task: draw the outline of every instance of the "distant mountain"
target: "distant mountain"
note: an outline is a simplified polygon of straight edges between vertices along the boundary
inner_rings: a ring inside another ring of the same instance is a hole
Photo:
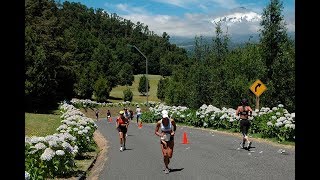
[[[262,20],[261,15],[255,12],[244,7],[239,7],[230,10],[229,12],[223,15],[213,18],[210,22],[214,24],[219,22],[223,25],[225,25],[231,29],[238,27],[238,29],[233,31],[229,32],[230,42],[229,47],[233,48],[244,45],[246,42],[250,42],[255,43],[259,42],[259,31],[253,33],[249,32],[241,33],[237,30],[241,27],[240,29],[245,29],[250,27],[253,25],[259,26],[259,22]],[[171,36],[169,42],[175,44],[180,47],[184,48],[189,51],[193,50],[195,37]],[[206,36],[208,37],[203,37],[204,41],[211,45],[213,36]],[[295,32],[288,32],[288,36],[295,40]]]
[[[258,22],[262,20],[261,15],[249,10],[244,7],[240,7],[238,8],[232,9],[229,13],[223,16],[216,17],[216,18],[211,21],[211,22],[215,24],[215,23],[220,22],[230,24],[230,23],[234,23],[253,22]]]
[[[236,47],[244,45],[245,43],[250,41],[250,42],[254,43],[258,43],[259,41],[259,34],[251,34],[241,35],[235,34],[231,34],[229,35],[230,39],[230,42],[229,47],[232,49]],[[173,36],[169,38],[170,43],[175,44],[180,47],[183,48],[184,48],[188,51],[192,51],[194,47],[194,43],[195,37],[187,37],[177,36]],[[211,45],[212,41],[213,36],[205,36],[207,37],[203,37],[204,41]],[[293,32],[288,32],[288,36],[292,39],[295,40],[295,33]]]
[[[244,43],[249,41],[250,38],[250,42],[258,42],[259,38],[258,34],[254,34],[252,35],[230,35],[230,45],[229,43],[230,48],[234,48],[238,46],[243,45]],[[173,36],[169,38],[170,43],[175,44],[180,47],[183,48],[184,48],[188,51],[192,51],[194,47],[194,45],[195,37],[185,37]],[[213,36],[207,36],[203,37],[204,42],[211,44],[212,42]]]

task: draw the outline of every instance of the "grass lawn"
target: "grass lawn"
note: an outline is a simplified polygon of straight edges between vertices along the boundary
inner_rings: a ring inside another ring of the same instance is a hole
[[[148,99],[148,101],[153,101],[157,102],[161,101],[157,98],[157,91],[158,83],[161,77],[160,75],[148,75],[149,85],[150,83],[150,89],[148,93],[149,94]],[[146,102],[147,98],[148,97],[144,96],[138,92],[138,90],[140,78],[143,75],[134,75],[134,81],[132,85],[127,87],[133,92],[133,97],[132,102],[136,102],[141,103]],[[110,99],[107,99],[111,102],[122,102],[123,100],[123,92],[126,88],[126,86],[118,86],[114,88],[113,88],[111,92],[110,93]]]
[[[30,136],[45,136],[57,133],[56,128],[58,128],[61,124],[61,120],[60,115],[52,114],[41,114],[25,113],[25,135]]]

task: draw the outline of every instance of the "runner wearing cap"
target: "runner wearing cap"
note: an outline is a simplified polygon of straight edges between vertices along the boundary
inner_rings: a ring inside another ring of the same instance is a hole
[[[138,124],[140,116],[141,116],[141,107],[140,109],[139,105],[137,105],[136,110],[136,118],[137,124]]]
[[[124,117],[128,119],[128,122],[127,129],[128,131],[129,122],[131,121],[130,117],[131,117],[130,113],[126,107],[124,109]],[[126,134],[126,138],[128,136],[127,132]]]
[[[167,175],[169,172],[169,168],[168,166],[170,162],[171,157],[172,159],[174,144],[174,137],[176,129],[176,125],[175,121],[171,118],[169,118],[168,113],[167,111],[163,111],[162,114],[162,119],[157,122],[155,130],[155,134],[160,137],[160,144],[162,151],[164,162],[165,166],[164,171]],[[159,133],[159,128],[162,131],[160,132]]]
[[[128,122],[129,123],[127,118],[125,117],[124,116],[124,111],[120,111],[119,113],[119,117],[116,120],[116,127],[119,133],[120,143],[120,150],[121,152],[126,149],[126,135],[128,126]]]

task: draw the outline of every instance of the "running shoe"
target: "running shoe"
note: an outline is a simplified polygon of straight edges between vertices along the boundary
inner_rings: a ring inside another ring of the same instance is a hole
[[[169,169],[167,168],[166,167],[164,171],[166,175],[167,174],[169,173]]]
[[[241,143],[239,144],[242,149],[244,149],[245,144],[243,142],[239,142]]]

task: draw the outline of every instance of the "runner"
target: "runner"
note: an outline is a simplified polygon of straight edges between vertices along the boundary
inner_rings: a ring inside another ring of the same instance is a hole
[[[137,124],[138,124],[140,116],[141,116],[141,107],[140,109],[139,105],[137,105],[136,110],[136,119],[137,117],[136,121],[137,119]]]
[[[107,118],[109,119],[111,117],[111,113],[110,110],[107,110]]]
[[[131,120],[130,117],[131,117],[130,113],[126,107],[124,109],[124,117],[128,119],[128,123],[127,128],[128,128],[130,120]],[[127,132],[126,134],[126,138],[128,136]]]
[[[250,106],[248,104],[248,100],[246,99],[242,99],[241,104],[241,106],[238,106],[236,112],[236,116],[240,116],[240,130],[242,134],[243,143],[242,141],[241,146],[243,148],[245,148],[245,142],[248,142],[247,149],[249,149],[250,148],[252,143],[249,139],[247,134],[250,127],[250,122],[248,118],[248,116],[252,116],[252,110]]]
[[[134,114],[132,110],[131,109],[129,110],[130,116],[130,121],[132,121],[134,116]]]
[[[98,122],[99,114],[99,109],[96,109],[95,112],[96,118]]]
[[[107,110],[107,121],[111,122],[109,121],[111,120],[110,117],[111,119],[111,114],[110,110]]]
[[[126,138],[125,134],[127,133],[128,123],[129,123],[127,118],[124,117],[124,111],[120,111],[119,113],[119,117],[116,120],[116,127],[119,133],[120,143],[120,151],[126,150]]]
[[[170,118],[169,119],[168,113],[167,111],[163,111],[162,114],[162,119],[157,122],[155,130],[155,134],[160,137],[160,144],[162,151],[165,167],[164,166],[164,171],[167,175],[168,174],[170,170],[168,166],[170,162],[171,157],[172,159],[174,144],[174,137],[176,129],[176,124],[174,120]],[[161,132],[158,132],[160,128]]]

